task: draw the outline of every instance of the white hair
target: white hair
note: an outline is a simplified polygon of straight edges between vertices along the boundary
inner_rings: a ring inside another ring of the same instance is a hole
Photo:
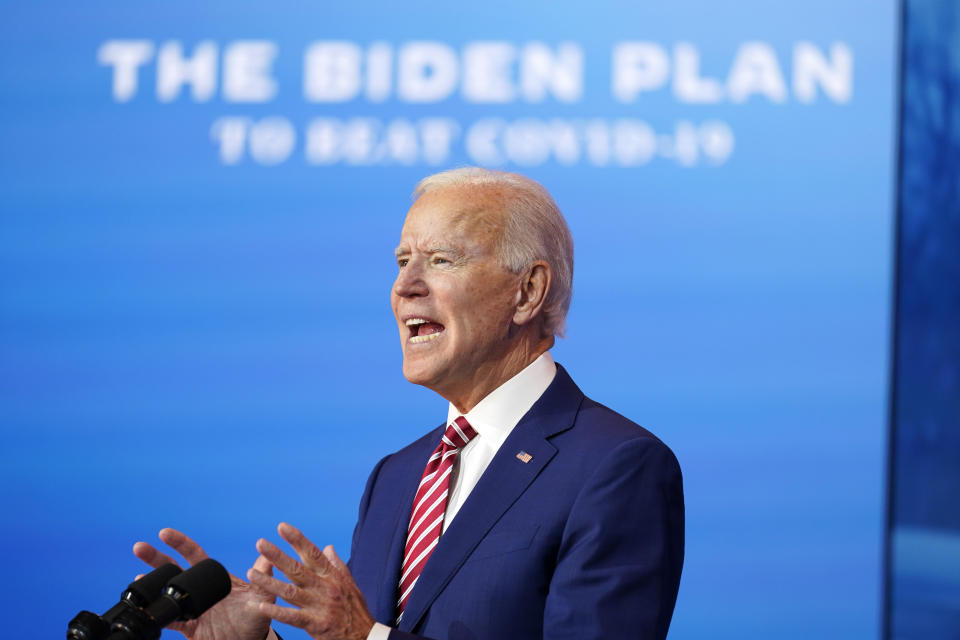
[[[461,186],[482,186],[499,187],[509,190],[506,208],[506,224],[500,239],[498,251],[501,264],[513,274],[523,273],[534,261],[543,260],[550,265],[553,276],[552,283],[545,299],[543,310],[545,332],[560,337],[564,336],[565,320],[572,298],[573,256],[573,239],[563,215],[546,189],[536,181],[518,174],[475,167],[466,167],[446,171],[427,176],[418,183],[413,195],[414,200],[433,189]]]

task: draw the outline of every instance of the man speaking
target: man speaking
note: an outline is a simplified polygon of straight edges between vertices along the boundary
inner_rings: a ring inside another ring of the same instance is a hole
[[[515,174],[467,168],[432,175],[419,183],[396,250],[398,274],[390,295],[403,349],[403,372],[408,381],[430,388],[450,402],[446,423],[376,464],[362,497],[348,569],[329,546],[322,551],[286,522],[277,529],[297,552],[297,560],[262,538],[256,543],[260,555],[244,581],[234,577],[232,594],[198,620],[175,627],[194,640],[259,640],[276,635],[268,628],[271,619],[298,626],[317,639],[556,639],[665,638],[672,614],[682,571],[684,518],[681,473],[673,453],[651,433],[584,395],[548,352],[562,331],[572,292],[573,243],[565,221],[549,194],[536,182]],[[206,557],[201,547],[176,530],[164,529],[159,536],[192,563]],[[171,559],[143,541],[134,546],[135,555],[155,566]],[[289,583],[272,578],[273,567],[285,573]],[[276,605],[277,595],[293,606]]]

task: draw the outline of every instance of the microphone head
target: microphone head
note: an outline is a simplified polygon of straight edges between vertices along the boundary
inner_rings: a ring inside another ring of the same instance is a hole
[[[139,608],[144,608],[161,596],[163,589],[170,579],[182,572],[181,568],[171,562],[157,568],[130,584],[122,594],[120,598]]]
[[[105,637],[109,632],[109,624],[103,620],[100,616],[88,611],[82,611],[69,622],[66,638],[69,640],[99,640]]]
[[[211,607],[229,594],[232,586],[230,576],[224,567],[210,557],[195,564],[189,569],[180,573],[169,580],[165,592],[175,598],[181,609],[181,619],[192,619],[198,617]]]

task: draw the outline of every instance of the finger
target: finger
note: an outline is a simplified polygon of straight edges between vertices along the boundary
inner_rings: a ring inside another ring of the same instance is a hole
[[[154,547],[148,543],[140,541],[134,544],[133,548],[133,552],[135,556],[152,567],[157,568],[167,563],[172,563],[177,564],[175,560],[166,554],[159,551]]]
[[[286,522],[278,524],[278,532],[297,552],[302,562],[322,576],[328,573],[331,569],[329,561],[317,546],[313,543],[296,528]]]
[[[272,595],[279,596],[291,604],[298,606],[304,606],[308,603],[309,595],[306,591],[294,584],[283,582],[251,568],[247,573],[247,577],[251,584],[263,591]]]
[[[349,570],[347,566],[339,557],[336,553],[334,547],[331,545],[327,545],[323,550],[323,555],[333,568],[342,574],[349,575]]]
[[[306,586],[314,583],[313,579],[317,576],[312,570],[308,570],[305,566],[288,555],[274,544],[265,539],[260,538],[257,542],[256,547],[259,552],[278,569],[284,573],[292,582],[301,586]]]
[[[259,554],[253,565],[252,570],[267,576],[273,576],[273,565],[262,555]],[[259,595],[265,598],[273,599],[273,594],[263,589],[251,580],[251,584],[254,591]]]
[[[299,609],[289,608],[267,603],[259,603],[259,611],[263,614],[279,622],[287,624],[303,629],[307,627],[309,620],[307,616]]]
[[[267,575],[272,576],[273,574],[273,566],[268,559],[261,555],[257,557],[254,563],[253,568]]]
[[[178,552],[192,565],[208,557],[205,551],[193,540],[181,532],[171,528],[165,528],[160,531],[159,536],[161,540],[173,548]]]

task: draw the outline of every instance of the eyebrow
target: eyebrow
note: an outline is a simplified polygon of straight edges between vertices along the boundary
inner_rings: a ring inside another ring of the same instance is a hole
[[[465,254],[463,250],[459,248],[448,246],[434,246],[429,248],[427,252],[430,254],[442,253],[458,259],[464,257]]]
[[[448,254],[454,257],[460,258],[464,256],[464,251],[461,249],[449,246],[444,246],[437,245],[429,247],[425,252],[429,254],[443,253]],[[397,257],[411,252],[407,245],[401,245],[396,248],[394,252]]]

